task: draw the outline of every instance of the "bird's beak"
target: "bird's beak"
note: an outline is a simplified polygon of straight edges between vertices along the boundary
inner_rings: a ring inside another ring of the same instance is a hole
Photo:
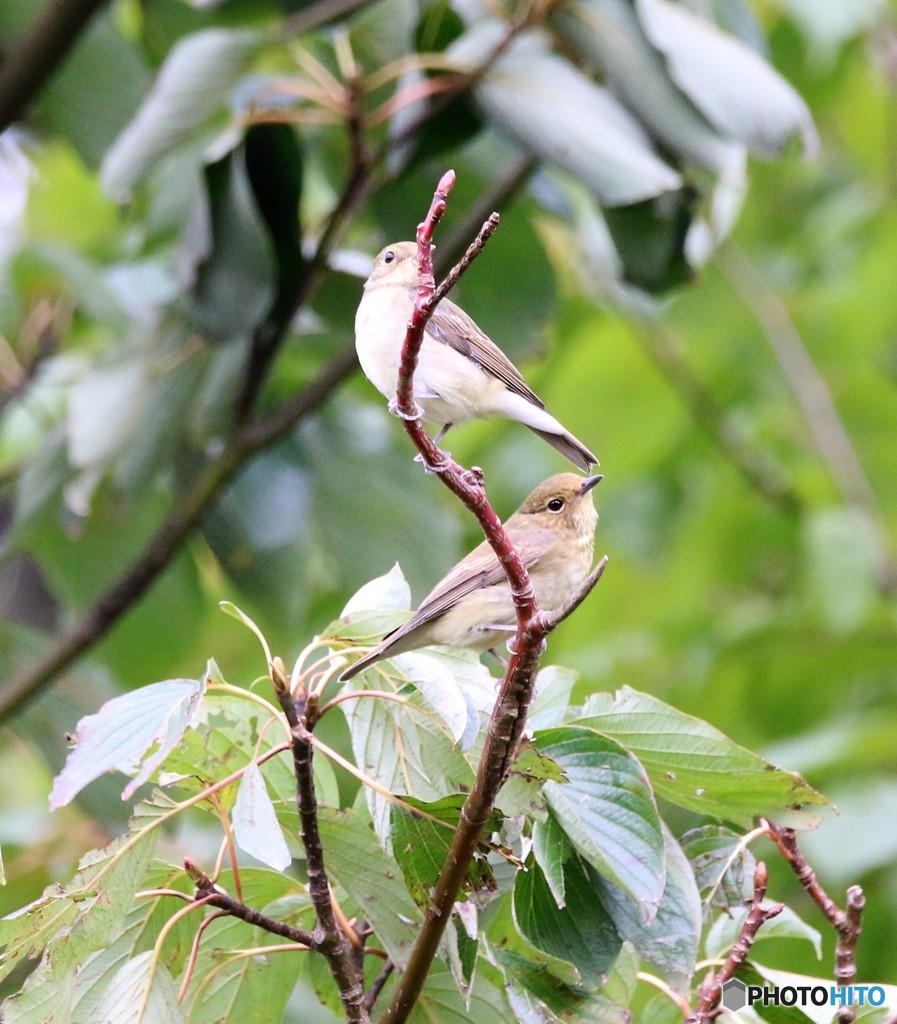
[[[581,496],[588,492],[604,478],[602,474],[598,474],[585,478],[583,481],[579,492]]]

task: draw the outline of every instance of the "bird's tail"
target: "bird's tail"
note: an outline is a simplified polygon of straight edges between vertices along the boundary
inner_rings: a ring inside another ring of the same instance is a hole
[[[591,451],[569,432],[560,433],[553,433],[533,427],[529,427],[532,431],[542,438],[576,466],[588,473],[592,465],[600,465],[598,459]]]

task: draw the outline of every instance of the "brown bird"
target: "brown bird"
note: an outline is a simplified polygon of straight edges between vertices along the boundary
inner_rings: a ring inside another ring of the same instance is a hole
[[[507,577],[491,547],[484,541],[466,556],[438,583],[409,620],[387,636],[381,643],[343,672],[340,679],[350,679],[373,663],[407,651],[436,644],[487,651],[516,628],[516,614]],[[591,568],[594,551],[594,534],[598,518],[591,491],[603,477],[599,475],[583,478],[569,472],[551,477],[536,487],[504,526],[530,577],[540,609],[551,610],[562,605],[585,579]]]
[[[598,461],[594,454],[560,424],[526,383],[517,368],[464,311],[449,299],[442,299],[427,324],[414,379],[414,397],[423,410],[425,419],[442,427],[440,438],[450,427],[477,418],[498,416],[522,422],[585,472]],[[416,296],[419,262],[415,242],[399,242],[385,248],[376,258],[354,321],[358,359],[366,376],[390,402],[395,398],[402,345]]]

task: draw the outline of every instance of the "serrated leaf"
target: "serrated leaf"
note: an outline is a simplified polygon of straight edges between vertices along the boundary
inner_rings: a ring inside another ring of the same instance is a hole
[[[405,966],[422,919],[420,912],[406,890],[396,863],[380,849],[373,831],[352,812],[323,809],[318,816],[326,867],[363,913],[394,963],[400,968]]]
[[[537,748],[549,755],[563,768],[568,780],[566,784],[551,782],[545,783],[545,794],[550,808],[573,846],[600,873],[632,895],[649,921],[656,913],[665,882],[665,852],[659,817],[647,776],[636,758],[614,741],[575,726],[566,726],[537,733],[534,738]]]
[[[592,988],[601,986],[621,949],[622,942],[587,872],[584,862],[578,858],[567,861],[564,866],[564,887],[568,907],[559,908],[541,869],[531,856],[524,870],[518,872],[514,889],[513,908],[515,922],[522,935],[537,949],[574,965],[586,986]]]
[[[473,91],[477,101],[492,121],[526,150],[557,164],[588,186],[604,205],[622,205],[637,202],[681,187],[680,175],[656,155],[644,130],[608,90],[596,85],[566,61],[549,52],[545,35],[532,31],[517,37]],[[476,65],[498,41],[505,28],[497,23],[481,22],[447,51],[449,57],[468,69]]]
[[[46,948],[50,951],[54,970],[64,972],[80,963],[97,949],[107,945],[117,933],[131,906],[133,895],[141,883],[152,859],[157,833],[154,829],[120,837],[103,850],[91,851],[82,858],[78,872],[66,886],[54,885],[46,889],[41,898],[0,921],[0,946],[4,947],[0,968],[0,978],[4,977],[23,959],[40,957]]]
[[[234,834],[238,846],[247,853],[276,870],[285,870],[290,864],[292,859],[287,846],[262,774],[255,762],[251,761],[244,772],[238,791],[232,814]]]
[[[209,119],[224,106],[228,94],[264,42],[264,36],[253,31],[210,28],[181,38],[170,51],[148,95],[136,115],[105,156],[101,169],[101,184],[107,194],[120,200],[129,198],[131,191],[163,156],[188,139]]]
[[[779,769],[734,742],[713,727],[650,696],[625,687],[615,694],[595,694],[588,699],[578,723],[610,736],[637,755],[658,794],[684,808],[720,817],[748,826],[756,816],[768,816],[785,825],[803,829],[815,827],[821,818],[802,807],[824,805],[828,802],[799,775]]]
[[[87,716],[78,723],[75,735],[75,747],[70,751],[63,769],[54,781],[50,799],[50,809],[57,809],[67,804],[89,783],[105,772],[116,768],[135,777],[125,788],[121,799],[128,799],[139,786],[148,779],[179,740],[193,719],[205,690],[205,680],[173,679],[147,686],[109,701],[94,715]],[[154,752],[144,760],[138,771],[141,760],[154,747]]]
[[[742,141],[755,153],[769,157],[777,156],[792,135],[800,134],[807,152],[815,152],[818,141],[808,108],[793,88],[756,52],[717,28],[713,23],[668,0],[635,0],[635,8],[649,40],[664,55],[672,79],[723,135]]]

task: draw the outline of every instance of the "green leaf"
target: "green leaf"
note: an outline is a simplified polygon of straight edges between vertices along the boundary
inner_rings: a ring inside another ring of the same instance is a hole
[[[65,766],[55,780],[50,798],[51,809],[57,809],[69,803],[83,787],[105,772],[115,768],[135,776],[123,791],[122,798],[127,800],[139,786],[148,780],[179,740],[193,719],[205,690],[205,680],[173,679],[143,687],[106,702],[96,714],[84,717],[78,724],[75,734],[75,745],[68,755]],[[145,759],[138,770],[141,760],[152,749],[152,754]]]
[[[615,92],[655,139],[680,158],[721,174],[732,166],[735,151],[740,148],[720,135],[701,112],[671,79],[663,59],[649,41],[637,16],[635,8],[629,0],[575,0],[558,11],[557,22],[574,49],[589,61],[598,62]]]
[[[179,1007],[176,988],[167,969],[155,962],[153,951],[148,951],[125,963],[115,976],[97,1010],[97,1019],[112,1024],[181,1024],[184,1020]]]
[[[578,673],[570,669],[555,665],[549,665],[540,670],[537,677],[535,689],[535,697],[529,711],[528,720],[529,727],[534,730],[558,725],[568,711],[573,688],[579,677]]]
[[[78,872],[66,886],[51,885],[42,897],[17,914],[0,920],[0,946],[5,947],[0,967],[0,978],[5,977],[22,959],[39,957],[46,948],[56,977],[63,976],[85,960],[90,954],[108,944],[117,934],[131,906],[133,895],[140,885],[152,859],[157,835],[155,829],[148,829],[136,834],[119,837],[103,850],[90,852],[81,859]]]
[[[681,187],[679,175],[655,154],[641,126],[610,93],[592,82],[567,62],[549,52],[545,35],[533,31],[517,37],[473,91],[477,101],[489,118],[525,150],[557,164],[588,186],[604,205],[619,205],[637,202]],[[448,56],[470,71],[484,58],[506,30],[496,23],[482,22],[447,51]]]
[[[213,338],[226,340],[253,331],[265,318],[274,303],[277,271],[272,244],[249,178],[246,147],[242,143],[220,159],[204,168],[205,193],[185,231],[185,260],[190,262],[194,275],[189,302],[190,317],[202,331]]]
[[[689,860],[700,892],[704,895],[712,892],[712,904],[723,908],[740,907],[752,897],[756,859],[749,849],[741,844],[742,836],[723,826],[708,825],[691,830],[683,835],[680,841],[683,851]]]
[[[302,154],[296,132],[289,124],[274,124],[250,125],[244,140],[245,164],[257,206],[265,224],[274,253],[277,268],[275,298],[270,314],[276,320],[287,320],[293,312],[304,276],[304,260],[302,255],[300,223],[298,219],[303,186],[303,171]]]
[[[426,910],[431,904],[431,892],[448,860],[455,830],[459,824],[465,799],[464,794],[456,794],[438,801],[426,802],[406,797],[404,801],[429,816],[418,815],[402,806],[394,806],[391,821],[391,839],[395,857],[401,867],[409,893],[418,905]],[[491,892],[496,888],[491,868],[482,851],[478,851],[468,866],[466,884],[474,893]],[[482,838],[486,840],[501,828],[502,820],[499,812],[493,812],[482,831]]]
[[[660,292],[690,279],[693,272],[686,255],[686,241],[693,221],[698,194],[691,187],[631,205],[607,209],[602,213],[622,264],[622,276],[624,280],[649,292]]]
[[[545,880],[559,908],[566,907],[565,878],[565,864],[572,856],[573,850],[561,826],[550,812],[545,820],[535,822],[533,829],[533,856],[544,874]]]
[[[81,158],[92,168],[98,166],[104,153],[135,114],[149,86],[150,76],[137,43],[119,29],[114,10],[97,14],[40,94],[38,109],[54,130],[71,142]]]
[[[604,982],[621,948],[622,941],[589,875],[586,864],[579,858],[568,860],[564,866],[564,888],[567,906],[559,908],[540,867],[531,856],[524,870],[518,872],[514,889],[513,904],[514,920],[519,930],[531,945],[545,953],[575,965],[587,988],[596,988]]]
[[[776,157],[792,135],[799,134],[807,152],[816,152],[818,141],[808,108],[792,87],[754,51],[720,30],[711,22],[668,0],[635,0],[636,11],[650,41],[664,56],[672,79],[723,135],[743,141],[755,153],[768,157]]]
[[[820,818],[803,807],[824,805],[828,802],[799,775],[778,769],[734,742],[700,719],[683,713],[653,697],[624,687],[616,695],[596,694],[587,700],[579,725],[595,729],[617,741],[638,756],[658,794],[680,806],[747,825],[758,815],[770,816],[778,822],[799,828],[813,828]]]
[[[405,966],[423,917],[405,888],[395,861],[382,851],[372,830],[352,812],[321,809],[319,824],[327,870],[337,880],[372,926],[376,935],[394,963],[400,968]]]
[[[497,947],[492,954],[504,975],[508,997],[517,1020],[524,1024],[556,1024],[559,1020],[567,1024],[631,1024],[631,1015],[621,1006],[615,1004],[602,994],[591,993],[583,987],[564,983],[552,974],[547,965],[527,959],[517,954]]]
[[[583,858],[611,881],[631,894],[648,920],[655,916],[665,881],[665,853],[659,818],[651,789],[643,769],[634,756],[613,741],[578,727],[567,726],[537,733],[534,738],[537,748],[551,757],[563,768],[569,781],[564,784],[549,782],[545,784],[545,793],[551,810],[570,841]]]
[[[603,878],[597,878],[596,883],[606,908],[619,934],[680,993],[688,994],[689,981],[694,970],[702,927],[702,910],[700,897],[689,862],[669,831],[664,827],[664,837],[667,869],[665,886],[657,914],[650,922],[646,922],[642,908],[627,894]]]
[[[438,1021],[447,1024],[463,1024],[468,1021],[508,1021],[509,1011],[503,990],[497,978],[493,979],[488,964],[481,964],[469,999],[465,999],[458,991],[450,972],[446,970],[437,962],[428,975],[425,985],[417,1002],[409,1017],[410,1024],[433,1024]]]
[[[282,938],[232,917],[216,920],[207,932],[215,946],[199,957],[183,1003],[186,1019],[192,1024],[219,1024],[223,1021],[239,1021],[245,1024],[261,1024],[282,1019],[285,1007],[302,968],[303,953],[265,952],[264,947],[282,945]],[[314,924],[313,908],[307,895],[299,893],[299,883],[278,872],[242,869],[243,900],[268,915],[302,928],[312,928]],[[232,875],[226,871],[219,881],[230,893],[234,892]]]
[[[149,94],[134,118],[105,156],[101,170],[101,183],[108,194],[123,201],[161,158],[192,137],[197,130],[223,107],[230,91],[264,42],[264,36],[254,31],[210,28],[185,37],[171,49]]]
[[[342,701],[340,705],[349,726],[356,765],[368,776],[396,795],[406,794],[426,801],[438,800],[471,785],[473,771],[438,717],[422,708],[405,707],[393,700],[374,697]],[[390,802],[370,787],[365,787],[365,795],[380,842],[388,845]],[[363,675],[347,685],[344,693],[351,692],[359,682],[358,689],[367,689]]]

